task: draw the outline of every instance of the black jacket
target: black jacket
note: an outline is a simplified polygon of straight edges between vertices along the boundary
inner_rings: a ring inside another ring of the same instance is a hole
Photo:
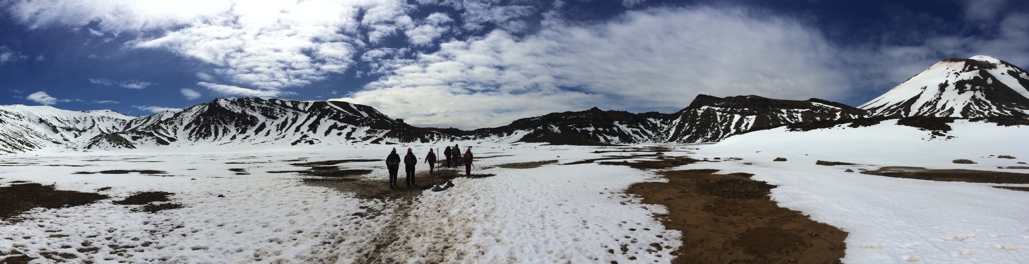
[[[400,164],[400,157],[396,152],[389,154],[387,158],[386,159],[386,164],[389,166],[396,166]]]

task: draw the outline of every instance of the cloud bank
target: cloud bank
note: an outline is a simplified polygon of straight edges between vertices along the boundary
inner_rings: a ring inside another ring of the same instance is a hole
[[[834,98],[854,89],[844,81],[846,77],[835,70],[834,59],[838,51],[813,30],[795,22],[777,18],[756,18],[741,10],[698,8],[694,9],[655,9],[631,12],[612,22],[583,26],[557,23],[534,35],[519,38],[498,30],[479,38],[443,43],[437,53],[419,55],[415,60],[401,59],[383,63],[386,76],[369,84],[367,88],[341,100],[370,105],[412,123],[466,128],[503,125],[517,118],[573,109],[577,110],[597,106],[606,109],[682,109],[699,93],[721,96],[755,94],[777,98],[804,99],[812,97]]]

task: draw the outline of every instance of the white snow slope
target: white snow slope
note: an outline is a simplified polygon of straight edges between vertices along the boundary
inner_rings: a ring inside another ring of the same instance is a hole
[[[1025,103],[1029,101],[1029,88],[1022,84],[1029,84],[1029,74],[1016,66],[989,56],[978,55],[965,60],[945,60],[935,64],[880,96],[860,106],[861,109],[869,110],[872,115],[905,117],[912,116],[962,117],[971,118],[993,116],[1007,116],[1027,113]],[[1021,103],[1009,103],[1001,101],[1013,101]]]
[[[753,178],[779,186],[772,190],[772,197],[781,206],[806,213],[814,220],[832,225],[848,232],[845,263],[1028,263],[1029,257],[1029,192],[995,188],[990,185],[1025,186],[1029,185],[946,182],[893,178],[845,172],[845,170],[876,169],[882,166],[914,166],[938,169],[971,169],[1029,173],[1029,170],[997,169],[998,166],[1018,166],[1017,162],[1029,160],[1029,134],[1026,127],[999,127],[994,124],[969,122],[960,119],[952,124],[951,139],[943,137],[932,138],[930,132],[910,127],[894,125],[897,120],[888,120],[876,126],[860,128],[839,127],[805,132],[790,132],[783,128],[754,132],[730,138],[719,143],[700,147],[695,158],[712,157],[741,157],[741,161],[693,164],[688,167],[719,169],[729,172],[743,171],[756,174]],[[858,164],[853,166],[815,166],[817,160],[848,162]],[[952,159],[974,159],[978,164],[953,164]],[[992,155],[1012,155],[1018,159],[999,159]],[[772,162],[777,157],[785,157],[787,162]]]

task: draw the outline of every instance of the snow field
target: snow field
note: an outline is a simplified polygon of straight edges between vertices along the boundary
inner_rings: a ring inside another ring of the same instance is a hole
[[[691,164],[686,167],[719,169],[726,173],[741,171],[757,174],[753,178],[778,186],[770,195],[780,206],[803,212],[814,220],[835,226],[849,233],[845,263],[1024,263],[1029,260],[1029,209],[1029,192],[1016,191],[994,188],[989,184],[957,182],[942,182],[894,178],[843,172],[847,169],[877,169],[882,166],[916,166],[938,169],[960,168],[998,171],[997,166],[1010,166],[1029,157],[1029,150],[1023,144],[1029,137],[1020,127],[998,127],[994,125],[961,121],[951,124],[955,138],[948,140],[937,139],[927,140],[929,132],[902,126],[893,126],[889,120],[880,125],[864,128],[837,128],[804,132],[788,132],[782,128],[740,135],[717,144],[700,146],[694,158],[741,157],[742,161]],[[853,166],[820,166],[813,164],[819,159],[860,164]],[[978,164],[953,164],[952,159],[967,158],[975,160]],[[997,159],[988,155],[1013,155],[1017,160]],[[775,157],[786,157],[787,162],[772,162]],[[1011,172],[1027,172],[1023,170],[1000,170]],[[1011,186],[1028,186],[1024,184],[1005,184]]]
[[[452,261],[463,263],[609,263],[614,260],[622,263],[630,261],[668,263],[671,252],[679,247],[681,235],[679,231],[667,230],[653,218],[653,214],[666,212],[663,207],[639,205],[637,200],[622,194],[621,190],[635,182],[654,180],[652,175],[625,167],[584,164],[572,166],[549,165],[545,168],[531,170],[495,169],[486,172],[499,174],[486,180],[461,178],[454,181],[456,186],[444,192],[427,193],[416,201],[409,215],[409,222],[400,228],[401,237],[389,250],[394,259],[408,259],[412,262],[425,263]],[[444,251],[447,246],[455,247]]]
[[[476,173],[494,173],[498,176],[474,179],[456,178],[456,186],[443,192],[426,191],[413,201],[364,199],[332,189],[305,185],[293,173],[270,173],[266,171],[307,169],[288,165],[300,161],[383,158],[392,146],[368,146],[288,148],[231,152],[225,149],[177,148],[173,151],[191,150],[195,153],[155,152],[151,149],[80,153],[59,151],[7,156],[4,161],[16,166],[0,166],[3,186],[17,180],[56,185],[56,189],[94,192],[103,187],[112,187],[99,193],[113,197],[90,205],[55,209],[35,209],[24,215],[25,221],[0,224],[0,252],[8,254],[16,248],[34,259],[44,254],[74,255],[74,261],[117,262],[233,262],[280,263],[291,262],[356,263],[374,256],[409,262],[555,262],[640,261],[668,263],[679,244],[680,232],[666,230],[651,215],[662,212],[664,207],[638,204],[638,200],[621,192],[633,182],[657,180],[652,174],[628,168],[590,164],[567,166],[552,165],[526,170],[491,168],[495,164],[558,159],[563,163],[600,156],[587,147],[544,147],[536,145],[477,145],[473,142],[459,142],[463,148],[472,144],[478,158]],[[141,206],[111,203],[141,191],[172,191],[171,201],[184,207],[152,213],[133,211]],[[386,173],[379,161],[338,164],[349,169],[373,168],[368,178],[385,180]],[[109,170],[166,170],[157,176],[136,174],[73,174]],[[428,145],[413,145],[420,159],[427,153]],[[236,175],[230,168],[242,168],[250,175]],[[400,151],[409,146],[395,146]],[[428,170],[422,163],[418,170]]]

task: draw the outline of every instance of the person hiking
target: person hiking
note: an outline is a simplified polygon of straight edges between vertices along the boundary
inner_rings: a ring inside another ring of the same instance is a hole
[[[468,147],[464,155],[464,162],[466,170],[466,176],[470,176],[470,171],[472,166],[473,156],[473,155],[471,151],[471,147]]]
[[[450,167],[452,166],[451,160],[452,158],[452,151],[450,146],[448,146],[444,149],[443,154],[443,155],[446,160],[446,164],[445,166],[449,168]]]
[[[415,166],[417,162],[417,159],[413,152],[411,148],[408,148],[408,151],[404,159],[405,167],[407,176],[406,183],[408,187],[411,187],[414,183]]]
[[[430,167],[430,175],[433,174],[434,167],[434,163],[435,165],[437,159],[436,155],[431,148],[430,149],[425,159],[425,161]]]
[[[389,172],[389,178],[390,188],[392,189],[396,187],[397,176],[399,168],[400,161],[400,157],[396,152],[396,148],[393,148],[390,154],[387,156],[386,161],[387,168]]]
[[[455,168],[459,166],[461,153],[459,147],[456,143],[453,149],[452,147],[452,156],[453,162],[452,167],[454,167]]]

